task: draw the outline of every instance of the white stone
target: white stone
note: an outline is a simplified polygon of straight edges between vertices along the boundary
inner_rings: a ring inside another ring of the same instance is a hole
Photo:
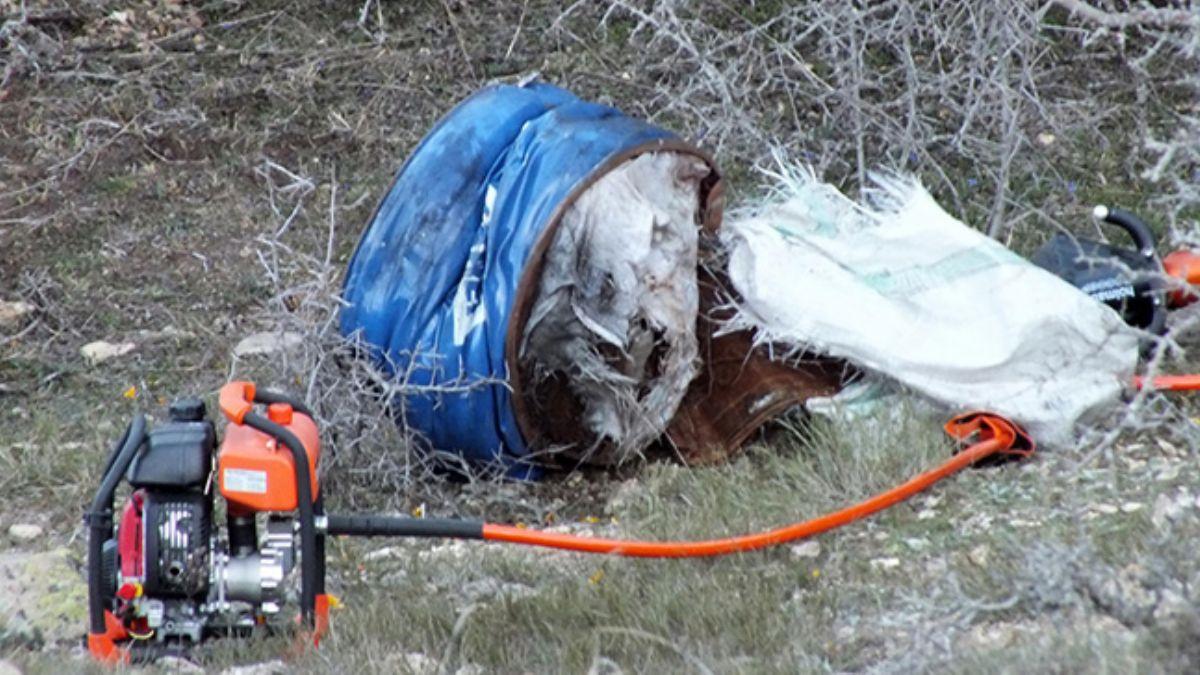
[[[154,664],[170,673],[184,673],[193,674],[206,672],[203,668],[196,664],[186,659],[176,656],[165,656],[158,659]]]
[[[32,524],[22,524],[18,523],[9,527],[8,532],[8,536],[14,540],[20,542],[30,542],[43,535],[43,530],[40,526]]]
[[[18,666],[12,662],[6,659],[0,659],[0,675],[22,675],[22,672]]]
[[[870,564],[873,568],[883,570],[888,570],[896,568],[900,565],[900,559],[893,557],[889,557],[887,558],[880,558],[871,560]]]
[[[284,675],[289,672],[289,667],[281,660],[277,659],[271,661],[260,663],[241,666],[234,666],[221,671],[221,675]]]
[[[389,655],[384,663],[386,670],[393,672],[403,672],[415,675],[432,675],[440,671],[440,664],[434,659],[424,654],[417,652],[409,652],[407,653]]]
[[[126,342],[118,344],[104,341],[96,341],[84,345],[80,350],[82,355],[90,365],[96,365],[113,358],[122,356],[132,351],[137,347],[133,342]]]
[[[28,315],[34,311],[35,307],[28,303],[20,301],[0,301],[0,329],[4,329],[17,328],[21,326]]]
[[[985,545],[979,545],[974,547],[968,552],[967,556],[971,563],[979,567],[986,567],[990,558],[990,549]]]
[[[261,332],[249,335],[238,342],[234,349],[234,355],[240,357],[269,354],[292,349],[303,343],[304,339],[301,334],[292,332]]]
[[[790,547],[791,556],[798,558],[815,558],[819,556],[821,552],[821,546],[818,540],[809,540]]]
[[[367,562],[397,558],[403,555],[404,549],[398,546],[389,546],[365,553],[363,560]]]
[[[1166,494],[1160,494],[1154,504],[1150,521],[1157,527],[1162,527],[1170,521],[1175,521],[1183,514],[1185,510],[1193,507],[1195,503],[1192,495],[1181,489],[1172,495]]]
[[[1175,480],[1178,476],[1180,471],[1181,465],[1180,463],[1172,463],[1159,470],[1154,479],[1159,482],[1169,482]]]

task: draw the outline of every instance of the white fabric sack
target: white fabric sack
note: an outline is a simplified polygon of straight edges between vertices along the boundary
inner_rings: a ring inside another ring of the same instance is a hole
[[[859,205],[806,171],[781,176],[780,198],[723,226],[722,235],[730,254],[729,275],[742,300],[731,327],[757,329],[760,340],[842,358],[859,367],[882,374],[954,410],[985,410],[1001,414],[1023,426],[1040,444],[1061,445],[1072,443],[1075,424],[1118,403],[1138,361],[1138,336],[1116,312],[947,214],[918,183],[897,177],[874,177],[876,188],[868,195],[870,206]]]

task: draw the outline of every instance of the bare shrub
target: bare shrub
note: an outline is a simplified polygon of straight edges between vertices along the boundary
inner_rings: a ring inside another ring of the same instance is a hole
[[[734,176],[741,166],[768,165],[780,151],[811,163],[828,180],[862,189],[867,171],[880,165],[916,173],[957,216],[1009,242],[1020,229],[1057,227],[1103,193],[1145,188],[1146,198],[1130,195],[1136,206],[1151,204],[1173,226],[1185,213],[1195,219],[1196,191],[1198,33],[1195,21],[1157,21],[1134,13],[1116,22],[1097,20],[1097,11],[1071,15],[1072,3],[1020,1],[947,3],[917,0],[888,0],[872,3],[699,3],[610,0],[602,13],[577,2],[554,25],[568,40],[596,41],[595,31],[627,30],[629,61],[620,66],[654,89],[639,89],[638,104],[650,117],[699,134]],[[596,25],[581,20],[588,11],[600,13]],[[1196,9],[1179,9],[1176,18],[1196,17]],[[1125,3],[1107,2],[1104,11]]]
[[[811,164],[819,174],[848,192],[866,189],[866,173],[877,166],[918,175],[950,213],[1026,254],[1059,229],[1105,237],[1086,214],[1095,203],[1120,205],[1142,214],[1167,240],[1200,242],[1200,10],[1188,4],[1014,0],[954,3],[902,0],[867,3],[752,3],[607,1],[601,9],[579,1],[568,8],[554,24],[559,35],[575,44],[589,44],[617,33],[627,45],[611,65],[644,86],[629,88],[643,114],[670,127],[693,131],[716,153],[736,190],[756,180],[745,175],[746,167],[773,168],[781,158]],[[1143,394],[1104,431],[1086,439],[1088,461],[1105,452],[1127,431],[1151,428],[1173,434],[1183,414],[1178,405]],[[1147,371],[1153,373],[1185,370],[1194,319],[1181,313]]]

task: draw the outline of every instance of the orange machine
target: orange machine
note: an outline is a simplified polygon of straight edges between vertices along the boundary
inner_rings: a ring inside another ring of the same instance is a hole
[[[320,453],[317,425],[302,402],[277,393],[257,391],[253,383],[233,382],[222,388],[218,402],[228,421],[218,447],[218,431],[200,399],[184,398],[172,403],[168,419],[150,430],[143,415],[137,415],[106,463],[103,479],[88,514],[89,650],[97,660],[109,663],[149,660],[179,652],[215,635],[245,635],[295,626],[293,605],[297,599],[302,639],[316,643],[328,624],[329,599],[324,593],[324,534],[318,531],[318,517],[323,519],[317,472]],[[114,498],[121,481],[132,488],[114,533]],[[214,481],[225,500],[227,521],[224,531],[214,523]]]

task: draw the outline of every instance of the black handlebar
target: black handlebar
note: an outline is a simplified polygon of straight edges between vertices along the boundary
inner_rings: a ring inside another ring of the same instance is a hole
[[[243,424],[278,439],[293,455],[301,549],[301,616],[306,627],[313,627],[315,604],[318,586],[323,586],[323,580],[318,581],[318,573],[321,567],[318,562],[318,543],[315,525],[314,502],[311,485],[310,470],[307,452],[300,440],[286,428],[258,414],[251,412],[244,415]]]
[[[119,483],[146,437],[146,419],[140,412],[133,419],[107,459],[101,485],[93,499],[90,510],[84,515],[89,528],[88,541],[88,608],[90,633],[101,634],[107,632],[104,611],[104,598],[101,591],[103,572],[102,547],[104,542],[112,535],[114,494]]]
[[[1162,268],[1156,249],[1156,245],[1153,233],[1150,228],[1140,217],[1129,211],[1119,208],[1110,208],[1103,205],[1097,205],[1092,212],[1096,218],[1110,224],[1116,225],[1127,232],[1133,240],[1141,256],[1156,263],[1157,270],[1161,274]],[[1152,298],[1154,305],[1150,322],[1144,330],[1155,336],[1163,335],[1166,327],[1167,309],[1164,294],[1161,289],[1161,278],[1151,282],[1155,291]],[[1147,341],[1143,343],[1143,354],[1148,354],[1154,347],[1155,341]]]
[[[1140,254],[1149,259],[1157,259],[1156,244],[1153,233],[1148,225],[1136,215],[1131,212],[1118,208],[1110,208],[1099,204],[1094,210],[1094,214],[1098,219],[1121,228],[1131,236]]]

